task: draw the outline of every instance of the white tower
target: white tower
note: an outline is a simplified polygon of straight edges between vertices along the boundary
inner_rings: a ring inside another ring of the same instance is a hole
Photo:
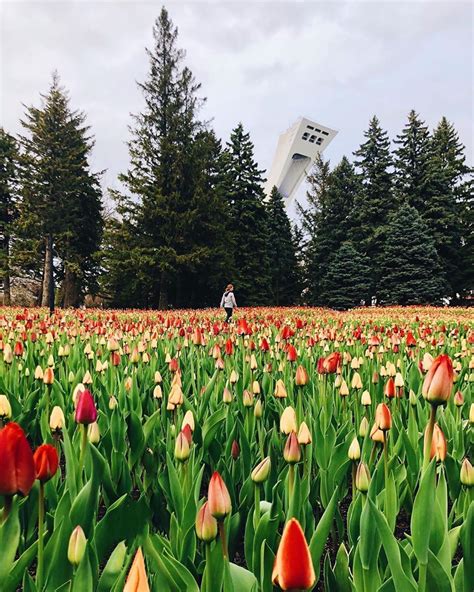
[[[270,194],[272,189],[275,185],[285,199],[286,205],[290,204],[301,182],[308,174],[315,160],[316,156],[326,148],[338,132],[306,118],[301,117],[287,131],[280,135],[277,147],[264,189],[267,198]]]

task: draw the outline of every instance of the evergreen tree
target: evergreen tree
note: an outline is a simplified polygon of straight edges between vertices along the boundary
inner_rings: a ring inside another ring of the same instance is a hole
[[[392,158],[390,152],[390,142],[387,132],[382,129],[378,119],[375,115],[370,121],[368,130],[364,134],[366,140],[354,154],[356,158],[355,164],[359,171],[362,187],[355,195],[350,237],[370,259],[372,283],[371,290],[376,294],[378,289],[379,277],[380,255],[383,245],[386,240],[386,228],[388,215],[395,209],[395,205],[392,187],[393,183],[391,168],[392,164]]]
[[[401,134],[396,137],[395,144],[399,146],[395,151],[395,177],[396,191],[399,202],[405,201],[410,205],[416,208],[420,214],[425,210],[426,204],[431,195],[431,169],[432,145],[428,128],[413,109],[409,114],[407,123]]]
[[[370,296],[370,261],[366,256],[357,251],[351,242],[347,241],[342,243],[338,250],[331,257],[328,264],[326,273],[321,283],[321,300],[327,306],[339,309],[346,309],[368,303]]]
[[[401,304],[399,305],[438,303],[445,292],[446,287],[435,246],[429,229],[416,209],[408,204],[403,204],[398,211],[391,215],[387,229],[388,239],[384,246],[381,271],[382,275],[380,290],[380,296],[383,304]]]
[[[246,306],[271,303],[270,287],[271,283],[271,274],[269,253],[267,217],[262,186],[262,173],[254,159],[254,147],[249,134],[244,132],[243,126],[240,122],[232,132],[224,156],[224,168],[225,172],[224,187],[229,206],[229,211],[232,227],[228,237],[235,251],[235,274],[230,280],[235,286],[238,302]]]
[[[11,302],[10,285],[11,265],[10,254],[12,226],[16,216],[17,180],[18,153],[15,139],[2,128],[0,126],[0,277],[3,282],[3,303],[9,306]]]
[[[322,305],[327,304],[322,294],[322,281],[327,272],[330,259],[346,240],[353,224],[352,215],[355,201],[360,191],[360,183],[352,165],[345,156],[332,172],[329,172],[329,163],[325,163],[319,156],[308,180],[310,184],[308,195],[309,206],[306,210],[300,209],[303,219],[303,226],[308,235],[308,242],[305,250],[306,262],[306,273],[307,299],[311,304]]]
[[[295,303],[299,296],[299,271],[291,225],[290,221],[286,212],[284,199],[274,186],[266,205],[268,225],[268,236],[271,282],[271,302],[276,305],[290,305]]]
[[[47,305],[53,256],[58,257],[60,264],[56,274],[62,280],[61,293],[61,303],[65,306],[77,306],[84,288],[93,288],[97,267],[94,257],[100,243],[103,223],[99,174],[90,172],[88,161],[94,143],[85,124],[85,115],[81,112],[71,110],[68,95],[60,85],[58,75],[54,73],[52,83],[47,95],[42,95],[43,104],[40,108],[29,106],[22,122],[26,135],[20,137],[22,166],[21,171],[22,193],[19,207],[20,217],[18,227],[25,241],[19,241],[19,261],[29,260],[30,266],[43,269],[42,305]]]
[[[193,299],[190,286],[195,285],[193,279],[212,267],[216,253],[222,252],[225,206],[224,200],[210,183],[214,173],[210,161],[216,157],[219,149],[212,134],[206,133],[196,115],[202,102],[197,95],[200,88],[189,69],[183,65],[184,51],[177,47],[178,32],[164,7],[153,28],[154,46],[147,51],[150,63],[147,79],[139,85],[145,101],[144,110],[134,117],[134,126],[129,144],[130,168],[120,179],[128,191],[127,195],[115,193],[119,213],[132,239],[124,258],[141,266],[141,273],[137,285],[147,306],[189,305]],[[123,262],[116,268],[117,258],[109,258],[107,262],[113,266],[108,270],[112,277],[119,278]]]
[[[469,234],[469,230],[466,224],[472,204],[472,198],[471,187],[468,178],[469,169],[465,163],[464,147],[461,143],[453,125],[443,117],[433,133],[431,144],[430,177],[430,194],[424,205],[421,215],[430,229],[445,275],[448,279],[451,294],[460,293],[471,284],[466,276],[466,272],[471,273],[472,280],[472,267],[463,258],[463,247]]]

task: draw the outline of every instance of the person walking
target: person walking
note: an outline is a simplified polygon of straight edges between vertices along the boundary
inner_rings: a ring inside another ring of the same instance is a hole
[[[234,308],[237,308],[237,305],[233,291],[234,289],[232,284],[228,284],[223,294],[221,301],[220,306],[223,307],[227,315],[225,321],[227,324],[231,321]]]

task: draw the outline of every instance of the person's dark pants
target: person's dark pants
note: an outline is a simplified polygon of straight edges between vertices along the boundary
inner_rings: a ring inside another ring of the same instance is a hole
[[[227,315],[225,321],[227,323],[229,323],[232,317],[233,312],[233,308],[231,307],[225,307],[224,309]]]

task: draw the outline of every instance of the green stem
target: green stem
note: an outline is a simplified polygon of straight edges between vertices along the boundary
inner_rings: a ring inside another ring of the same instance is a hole
[[[40,482],[38,506],[38,550],[37,559],[36,582],[36,587],[39,592],[41,592],[43,585],[43,566],[44,562],[43,558],[44,548],[44,515],[45,511],[44,488],[44,483]]]
[[[418,592],[425,592],[426,588],[427,565],[426,563],[420,563],[419,565],[418,582]]]
[[[355,497],[356,491],[355,485],[356,475],[356,464],[354,460],[352,463],[352,498],[354,501]]]
[[[256,531],[260,518],[260,485],[257,483],[255,483],[255,504],[254,521],[254,525],[255,531]]]
[[[293,494],[294,487],[294,483],[295,475],[294,470],[295,468],[293,463],[291,463],[289,467],[288,491],[289,495],[288,496],[288,508],[289,508]]]
[[[206,584],[205,589],[209,592],[213,592],[212,587],[211,580],[209,576],[209,574],[211,570],[211,545],[206,543],[205,546],[206,566],[205,570],[206,578]]]
[[[8,495],[4,497],[4,504],[3,511],[2,522],[3,524],[6,520],[11,510],[13,497],[14,496]]]
[[[221,541],[223,555],[224,561],[228,561],[228,552],[226,536],[224,524],[224,520],[220,520],[219,519],[218,524],[219,533]]]
[[[430,454],[433,434],[437,407],[432,404],[430,411],[430,415],[427,428],[424,446],[424,450],[423,467],[422,474],[426,471],[430,461]]]
[[[384,439],[383,443],[384,465],[384,473],[385,485],[385,489],[387,488],[388,480],[388,444],[387,439],[388,435],[386,431],[383,432]]]
[[[296,387],[297,389],[297,418],[298,426],[302,423],[303,419],[302,400],[302,387]]]
[[[85,454],[88,442],[87,433],[87,425],[83,424],[81,424],[82,436],[81,441],[81,445],[79,463],[79,481],[81,480],[85,456]]]

